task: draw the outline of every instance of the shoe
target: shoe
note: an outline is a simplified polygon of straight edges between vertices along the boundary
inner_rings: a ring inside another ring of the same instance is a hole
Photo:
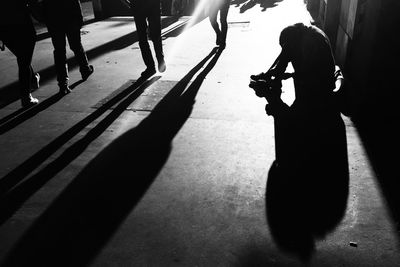
[[[21,98],[21,103],[23,108],[27,108],[38,104],[39,102],[39,100],[35,98],[30,94],[26,97]]]
[[[82,80],[87,80],[90,75],[94,72],[94,67],[91,65],[89,65],[85,68],[83,68],[80,70],[81,74]]]
[[[152,68],[148,68],[150,67],[146,68],[146,70],[141,73],[141,77],[144,78],[148,78],[152,76],[156,73],[156,71],[154,67]]]
[[[32,77],[31,84],[32,89],[39,89],[40,83],[39,85],[40,80],[40,76],[39,73],[35,73]]]
[[[68,85],[61,85],[59,88],[59,92],[61,95],[65,95],[71,93],[71,90]]]
[[[158,68],[159,72],[160,72],[162,73],[166,71],[166,64],[164,59],[160,59],[158,62]]]

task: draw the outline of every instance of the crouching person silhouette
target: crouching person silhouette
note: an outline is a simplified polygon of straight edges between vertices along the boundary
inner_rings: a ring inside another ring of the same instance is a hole
[[[267,185],[266,199],[267,217],[273,238],[282,249],[296,254],[304,261],[309,260],[314,249],[316,239],[322,238],[339,223],[345,212],[348,192],[348,169],[346,135],[344,125],[339,111],[335,105],[334,93],[335,89],[335,64],[328,38],[322,31],[313,26],[308,26],[299,23],[286,28],[281,32],[279,40],[282,50],[280,54],[267,72],[251,76],[250,87],[254,89],[257,96],[266,98],[268,103],[266,107],[267,114],[274,117],[276,159],[270,168]],[[283,102],[281,96],[282,79],[293,78],[295,87],[295,100],[291,106]],[[285,73],[289,62],[293,65],[294,73]]]

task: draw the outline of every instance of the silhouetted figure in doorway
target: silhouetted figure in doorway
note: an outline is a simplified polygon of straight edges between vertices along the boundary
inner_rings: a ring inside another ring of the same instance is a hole
[[[121,0],[130,7],[133,13],[139,40],[139,44],[141,52],[146,68],[140,75],[144,78],[150,77],[156,73],[155,63],[150,49],[147,32],[149,31],[150,37],[153,43],[158,65],[158,70],[163,73],[166,69],[166,66],[164,58],[161,35],[161,21],[160,0]]]
[[[81,35],[80,30],[83,25],[83,17],[79,0],[43,0],[44,18],[54,46],[54,59],[56,68],[58,85],[61,94],[67,94],[71,92],[68,83],[68,68],[66,54],[66,39],[68,39],[69,46],[74,53],[79,65],[79,69],[83,80],[85,80],[92,74],[94,70],[93,66],[89,64],[86,54],[81,42]]]
[[[267,114],[274,116],[276,159],[270,169],[268,179],[266,197],[267,218],[272,235],[277,244],[283,249],[297,254],[302,260],[306,261],[310,259],[317,238],[322,238],[339,223],[345,212],[347,203],[349,175],[348,171],[347,148],[345,127],[336,104],[334,95],[336,78],[340,79],[340,75],[335,77],[335,63],[328,38],[322,31],[315,27],[301,24],[295,24],[284,29],[281,33],[279,40],[282,50],[280,54],[272,66],[267,72],[250,76],[253,81],[249,84],[255,91],[258,96],[267,98],[268,103],[266,107]],[[282,101],[281,96],[282,79],[294,78],[295,92],[295,101],[290,106]],[[285,73],[289,62],[293,65],[294,73]]]
[[[39,101],[31,95],[31,89],[37,89],[39,86],[39,81],[40,77],[38,73],[34,73],[31,63],[36,40],[36,33],[27,6],[29,1],[4,0],[0,5],[0,40],[3,44],[1,46],[1,50],[4,50],[5,45],[17,58],[19,80],[19,84],[21,103],[23,107],[28,107],[37,104]]]
[[[210,1],[209,2],[209,20],[214,31],[215,31],[216,35],[216,45],[223,49],[226,47],[226,40],[228,27],[227,18],[229,10],[230,4],[230,0],[212,0]],[[220,26],[217,21],[218,14],[218,12],[220,16]]]

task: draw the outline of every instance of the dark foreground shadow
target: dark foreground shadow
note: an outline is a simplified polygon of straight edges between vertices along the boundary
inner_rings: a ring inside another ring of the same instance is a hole
[[[323,237],[335,228],[344,215],[347,204],[349,181],[346,135],[344,124],[338,112],[326,112],[322,110],[308,110],[308,104],[296,103],[291,106],[281,110],[274,115],[275,131],[276,159],[269,171],[266,192],[266,213],[272,236],[278,246],[283,250],[294,254],[304,261],[308,261],[314,249],[315,241]]]
[[[123,134],[97,155],[82,171],[28,230],[12,250],[4,262],[4,266],[86,266],[106,243],[143,195],[157,175],[169,156],[171,149],[171,141],[191,114],[196,95],[205,77],[217,62],[220,54],[215,49],[186,75],[159,103],[150,114],[136,127]],[[205,65],[208,60],[210,61],[193,82],[189,84],[196,73]],[[125,105],[132,101],[127,99]]]
[[[6,221],[22,206],[25,201],[84,151],[90,143],[103,133],[125,109],[134,100],[150,85],[159,79],[160,75],[149,80],[139,79],[133,84],[126,89],[109,100],[100,108],[95,111],[54,140],[5,176],[0,179],[0,225]],[[115,109],[108,115],[82,138],[64,151],[61,156],[27,179],[25,178],[37,168],[66,143],[88,125],[120,101],[127,96],[129,96],[117,106],[120,108]]]
[[[388,111],[386,107],[379,107],[379,105],[389,104],[389,101],[398,102],[398,97],[377,105],[376,101],[371,100],[371,104],[359,116],[352,118],[355,126],[362,142],[374,172],[377,183],[384,198],[392,221],[393,229],[393,233],[397,233],[398,248],[400,246],[400,176],[398,167],[399,161],[398,154],[400,150],[400,131],[399,126],[400,116],[398,110],[396,113]],[[371,109],[372,105],[375,108]]]

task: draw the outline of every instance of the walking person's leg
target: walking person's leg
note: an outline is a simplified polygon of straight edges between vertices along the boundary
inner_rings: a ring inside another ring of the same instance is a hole
[[[55,25],[49,24],[47,26],[50,34],[54,49],[53,53],[54,55],[54,60],[57,74],[57,78],[59,89],[61,94],[67,94],[71,92],[71,91],[68,85],[68,79],[69,81],[68,72],[68,68],[66,54],[66,33],[64,27],[59,25]]]
[[[229,10],[230,4],[230,2],[229,1],[225,1],[221,7],[220,12],[221,33],[221,40],[220,44],[219,44],[221,48],[225,48],[226,44],[227,33],[228,27],[227,18]]]
[[[156,7],[151,10],[151,12],[148,17],[149,23],[150,36],[152,40],[155,52],[156,57],[158,62],[158,70],[163,73],[166,69],[162,44],[161,31],[161,16],[159,7],[156,6]]]
[[[217,19],[218,13],[218,9],[214,8],[211,8],[209,11],[209,20],[212,27],[216,34],[216,45],[220,45],[221,39],[221,31],[218,24]]]
[[[139,45],[141,52],[143,60],[146,66],[146,70],[142,72],[142,76],[144,76],[148,77],[156,73],[154,60],[152,55],[148,41],[147,32],[147,27],[146,16],[145,16],[141,14],[138,14],[134,16],[136,27],[139,41]]]
[[[2,38],[5,45],[17,58],[18,69],[19,85],[21,103],[23,107],[31,106],[37,104],[39,101],[35,98],[32,97],[31,92],[32,70],[31,63],[35,44],[36,40],[36,33],[32,25],[22,25],[21,29],[12,29],[12,31],[8,31]]]
[[[92,74],[94,70],[93,66],[89,64],[86,53],[82,45],[80,31],[80,27],[78,26],[71,25],[66,29],[66,33],[69,45],[74,54],[80,68],[79,69],[83,80],[85,80]]]

